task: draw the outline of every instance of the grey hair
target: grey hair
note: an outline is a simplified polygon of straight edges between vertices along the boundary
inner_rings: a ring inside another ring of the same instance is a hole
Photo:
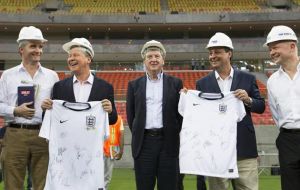
[[[145,61],[146,55],[147,53],[151,51],[160,51],[161,55],[163,58],[164,60],[166,56],[165,54],[160,48],[154,46],[146,48],[142,54],[144,56],[142,56]]]
[[[19,48],[23,48],[30,42],[27,40],[21,40],[18,45]]]
[[[77,48],[85,54],[85,56],[89,57],[89,59],[90,57],[92,61],[92,59],[91,52],[87,49],[81,46],[72,46],[71,45],[70,50],[74,48]]]

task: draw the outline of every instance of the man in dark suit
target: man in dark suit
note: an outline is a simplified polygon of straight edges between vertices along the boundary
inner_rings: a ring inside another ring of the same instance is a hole
[[[132,133],[132,153],[134,160],[134,165],[137,190],[153,190],[157,179],[157,190],[175,190],[177,185],[178,169],[179,139],[179,135],[182,123],[182,118],[178,112],[179,92],[183,85],[181,80],[167,75],[163,72],[163,68],[166,52],[164,47],[160,42],[152,40],[146,43],[143,47],[141,53],[146,71],[146,75],[128,83],[127,102],[126,108],[127,112],[127,119],[129,127]]]
[[[257,152],[255,132],[251,116],[251,112],[258,113],[263,113],[265,109],[265,101],[261,96],[254,76],[248,73],[236,70],[232,68],[231,63],[233,52],[233,47],[231,39],[223,33],[217,33],[210,39],[206,48],[209,50],[209,60],[214,71],[207,76],[196,82],[196,89],[203,92],[212,93],[216,93],[234,91],[235,96],[243,102],[245,106],[246,114],[242,121],[237,124],[237,155],[238,161],[237,161],[239,173],[239,178],[231,180],[235,190],[249,189],[254,190],[258,190],[258,175]],[[228,190],[230,183],[229,179],[213,177],[208,178],[210,190]]]
[[[114,93],[112,85],[105,81],[96,77],[91,73],[90,69],[90,65],[94,56],[94,51],[89,41],[84,38],[75,38],[71,41],[63,45],[63,49],[69,54],[67,61],[69,69],[74,75],[70,77],[56,83],[53,88],[52,99],[56,99],[63,100],[71,102],[80,102],[97,101],[101,101],[104,110],[109,113],[109,124],[114,124],[117,120],[117,114],[114,102]],[[52,108],[52,102],[49,98],[43,101],[42,106],[43,110]]]

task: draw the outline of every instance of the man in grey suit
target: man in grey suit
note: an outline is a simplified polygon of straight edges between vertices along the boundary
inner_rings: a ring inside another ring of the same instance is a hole
[[[137,190],[153,190],[157,179],[157,190],[164,190],[177,189],[178,167],[179,141],[179,134],[181,129],[182,119],[178,111],[179,92],[183,86],[181,79],[166,75],[163,71],[163,67],[166,54],[164,46],[158,41],[153,40],[146,43],[143,47],[141,53],[146,71],[146,75],[128,83],[127,100],[126,111],[127,109],[127,119],[129,127],[132,133],[132,155],[134,159],[134,165]]]

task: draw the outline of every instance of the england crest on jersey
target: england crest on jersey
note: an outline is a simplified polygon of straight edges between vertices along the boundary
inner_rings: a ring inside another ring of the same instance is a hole
[[[86,122],[87,130],[94,129],[95,129],[96,119],[96,117],[92,115],[88,115],[90,116],[86,116]]]
[[[219,104],[219,109],[220,113],[226,113],[227,109],[227,105],[223,103]]]

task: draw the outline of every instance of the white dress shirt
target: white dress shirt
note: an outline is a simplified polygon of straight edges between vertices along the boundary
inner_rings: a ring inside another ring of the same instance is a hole
[[[162,111],[163,91],[163,73],[159,73],[158,75],[158,79],[156,80],[151,80],[147,73],[146,92],[146,124],[145,128],[148,129],[155,129],[162,128],[163,126],[162,115]]]
[[[20,65],[4,71],[1,77],[0,82],[0,115],[5,117],[8,120],[6,121],[21,124],[41,124],[42,120],[42,115],[41,102],[45,99],[50,97],[54,83],[59,80],[58,75],[53,71],[49,69],[42,67],[39,63],[39,67],[34,76],[32,78],[26,70],[22,63]],[[15,108],[17,105],[17,98],[18,94],[17,90],[19,86],[35,86],[35,97],[34,103],[35,113],[32,119],[26,119],[22,117],[14,117],[13,113]]]
[[[268,94],[268,98],[271,112],[274,120],[277,126],[280,127],[290,129],[300,129],[300,73],[299,75],[300,69],[300,64],[298,64],[296,73],[293,79],[290,78],[286,72],[281,68],[277,71],[271,75],[267,83]]]
[[[87,80],[85,81],[80,82],[76,77],[74,74],[73,79],[73,86],[75,98],[76,102],[88,102],[88,98],[89,98],[93,83],[94,79],[94,77],[90,72],[90,74]]]
[[[219,87],[222,93],[223,92],[230,92],[231,87],[232,83],[232,82],[234,71],[232,67],[229,75],[230,76],[228,76],[224,79],[221,78],[217,71],[215,71],[215,76],[217,80]]]

